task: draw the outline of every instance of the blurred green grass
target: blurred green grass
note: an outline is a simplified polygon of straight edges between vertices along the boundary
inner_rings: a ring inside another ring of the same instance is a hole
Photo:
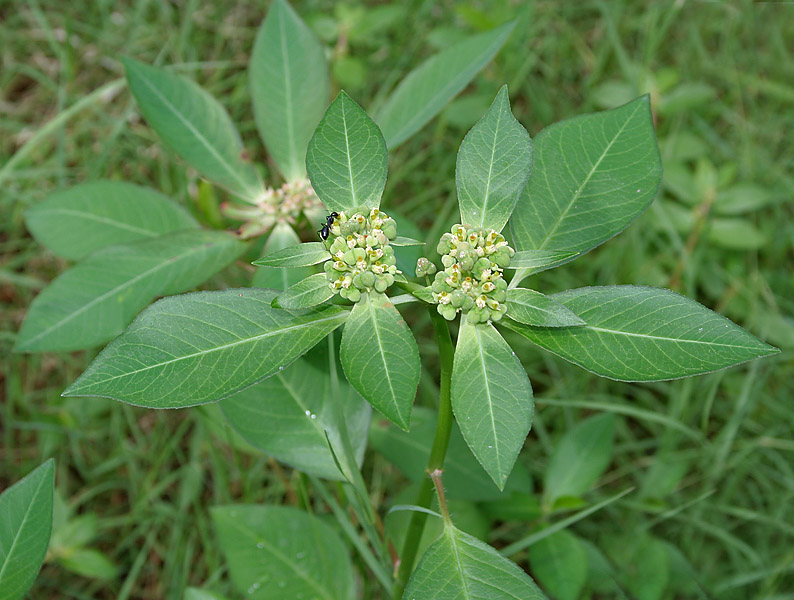
[[[585,285],[627,283],[671,286],[723,313],[784,351],[779,357],[698,378],[659,384],[626,385],[600,379],[514,339],[509,340],[526,366],[536,392],[537,417],[521,460],[538,481],[556,441],[565,429],[591,412],[612,411],[621,415],[614,460],[598,491],[604,496],[634,484],[639,490],[573,528],[579,536],[606,547],[619,536],[647,530],[677,547],[691,563],[705,592],[682,590],[668,597],[794,598],[794,407],[794,281],[792,274],[794,167],[794,5],[788,3],[628,2],[411,2],[391,17],[375,2],[359,4],[311,0],[294,5],[330,47],[335,83],[371,108],[413,64],[459,37],[517,17],[518,27],[504,49],[457,101],[392,155],[384,203],[435,235],[455,220],[454,163],[460,139],[487,107],[501,83],[508,82],[515,115],[533,135],[556,120],[614,105],[627,95],[651,93],[667,175],[655,204],[626,232],[573,263],[537,276],[529,284],[547,292]],[[79,112],[66,112],[87,95],[121,77],[120,54],[178,67],[223,100],[255,161],[266,162],[252,119],[244,68],[267,3],[138,2],[13,0],[0,5],[0,166],[22,148],[27,156],[0,172],[0,265],[2,392],[0,490],[52,455],[56,458],[58,491],[74,515],[97,514],[97,533],[91,543],[120,567],[108,580],[78,577],[50,557],[31,595],[38,598],[180,598],[185,586],[209,584],[223,591],[225,568],[209,523],[207,507],[224,502],[299,502],[306,482],[285,467],[239,449],[210,410],[148,412],[106,400],[62,399],[58,394],[87,365],[91,353],[20,355],[10,353],[21,320],[34,295],[67,265],[35,244],[24,228],[23,210],[58,189],[101,176],[154,186],[196,212],[197,177],[167,152],[140,118],[126,89],[96,96]],[[715,238],[715,211],[728,189],[752,185],[766,195],[760,206],[740,215],[741,231]],[[375,502],[385,504],[405,483],[399,474],[375,454],[365,464]],[[527,534],[527,523],[504,523],[491,533],[497,547]],[[420,346],[431,370],[434,362],[425,315],[415,310],[409,314],[420,327]],[[419,400],[431,405],[436,378],[424,375]],[[214,287],[235,284],[245,271],[238,269],[213,280]],[[748,249],[730,242],[749,240],[748,226],[760,236]],[[35,136],[44,124],[55,122],[46,135]]]

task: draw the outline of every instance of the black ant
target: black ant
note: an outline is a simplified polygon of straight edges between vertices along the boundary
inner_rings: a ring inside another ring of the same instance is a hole
[[[317,231],[318,234],[323,241],[327,240],[330,233],[330,228],[333,226],[334,220],[340,215],[336,212],[331,212],[326,218],[326,222],[321,229]]]

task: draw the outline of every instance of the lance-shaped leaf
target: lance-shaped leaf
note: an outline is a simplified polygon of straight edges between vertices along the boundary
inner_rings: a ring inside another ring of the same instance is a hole
[[[520,250],[569,250],[584,253],[614,236],[631,223],[653,200],[661,180],[662,167],[652,121],[649,98],[645,96],[613,110],[573,118],[553,125],[540,132],[534,139],[535,152],[533,174],[519,199],[511,220],[511,231],[516,248]]]
[[[465,319],[460,327],[453,366],[451,390],[452,408],[464,438],[475,456],[500,489],[503,489],[518,454],[530,429],[534,408],[531,385],[524,369],[515,354],[491,324],[471,325]]]
[[[256,123],[262,138],[271,156],[286,179],[291,180],[305,177],[305,160],[308,143],[327,106],[329,98],[329,79],[323,46],[285,0],[275,0],[271,5],[267,15],[258,32],[250,61],[248,73]]]
[[[224,416],[247,441],[267,454],[306,473],[333,480],[345,480],[329,447],[326,431],[340,429],[339,416],[343,418],[358,465],[363,460],[371,411],[370,406],[342,381],[336,394],[332,388],[329,374],[313,366],[305,360],[300,359],[284,371],[279,371],[275,375],[220,402]]]
[[[461,222],[488,229],[502,230],[510,218],[520,193],[526,184],[532,169],[532,143],[528,133],[514,117],[510,108],[508,92],[506,84],[500,90],[487,112],[465,137],[458,152],[456,167],[456,181],[461,218]]]
[[[319,518],[293,507],[250,505],[229,505],[211,508],[211,515],[233,582],[240,594],[253,600],[282,600],[286,598],[315,598],[319,600],[348,600],[354,597],[353,573],[347,549],[337,534]]]
[[[585,325],[584,321],[569,309],[551,298],[534,290],[519,288],[507,290],[508,317],[521,323],[532,325],[550,327],[563,327]]]
[[[605,413],[584,420],[566,432],[555,447],[544,475],[544,502],[550,509],[557,499],[565,497],[579,497],[589,489],[607,469],[612,458],[615,419],[613,414]]]
[[[108,246],[156,237],[166,233],[199,227],[197,223],[184,209],[164,195],[149,188],[118,181],[94,181],[77,185],[71,188],[54,193],[45,200],[29,208],[25,213],[26,225],[37,241],[59,256],[78,261],[95,251]]]
[[[420,363],[417,345],[413,335],[400,314],[385,295],[373,292],[363,294],[351,313],[343,331],[340,350],[340,359],[345,375],[351,384],[372,406],[397,425],[407,430],[410,423],[410,415],[420,376]]]
[[[522,251],[518,251],[510,259],[510,264],[505,268],[512,269],[521,269],[526,270],[526,275],[555,267],[567,262],[572,258],[576,256],[576,252],[567,251],[545,250],[526,250]]]
[[[555,598],[562,600],[577,600],[586,582],[588,573],[588,558],[586,549],[579,539],[567,530],[561,530],[542,539],[531,546],[529,550],[529,560],[532,571],[538,582]]]
[[[135,315],[157,296],[182,292],[196,286],[230,263],[245,250],[246,245],[227,233],[192,229],[138,242],[106,248],[90,256],[62,274],[36,297],[29,310],[18,337],[16,349],[23,352],[66,351],[87,348],[105,343],[123,331]]]
[[[295,267],[310,266],[330,259],[331,255],[325,245],[319,242],[306,242],[287,247],[272,253],[268,254],[253,262],[253,265],[284,268]]]
[[[5,490],[0,497],[0,570],[0,600],[17,600],[24,597],[37,575],[48,548],[52,528],[54,476],[54,463],[51,458],[20,481]]]
[[[441,537],[429,547],[423,555],[406,588],[403,599],[442,600],[548,600],[544,594],[521,568],[478,539],[447,524]]]
[[[238,133],[225,109],[208,93],[191,80],[163,69],[128,58],[124,58],[127,82],[146,120],[170,148],[203,175],[223,186],[243,199],[253,202],[263,191],[262,184],[254,167],[243,160],[243,147]]]
[[[273,306],[279,308],[307,308],[315,306],[324,302],[333,297],[334,293],[330,288],[327,276],[323,273],[319,273],[306,278],[294,284],[274,299]]]
[[[396,88],[377,115],[376,120],[382,131],[389,149],[393,149],[416,132],[429,121],[455,96],[460,93],[481,69],[489,62],[502,46],[512,31],[515,23],[511,22],[484,33],[473,36],[433,56],[407,75]]]
[[[211,292],[200,292],[164,298],[144,310],[123,334],[106,347],[79,378],[64,392],[64,396],[96,396],[114,398],[131,404],[153,408],[180,408],[216,401],[229,396],[283,369],[344,322],[348,314],[346,310],[330,305],[308,310],[283,310],[270,307],[276,292],[252,288],[242,288]]]
[[[361,206],[373,208],[379,206],[387,175],[387,149],[381,132],[363,109],[344,92],[340,93],[328,108],[309,143],[306,159],[306,166],[313,187],[319,197],[330,211],[343,211]]]
[[[622,381],[655,381],[685,377],[718,370],[760,357],[778,353],[777,349],[762,342],[729,320],[694,301],[669,290],[639,286],[605,286],[574,289],[555,294],[551,298],[565,305],[585,321],[586,325],[574,328],[549,328],[528,326],[505,319],[503,324],[546,349],[598,375]]]

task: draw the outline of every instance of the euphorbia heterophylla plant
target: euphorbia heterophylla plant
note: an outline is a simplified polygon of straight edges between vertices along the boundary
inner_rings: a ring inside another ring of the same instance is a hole
[[[538,345],[601,376],[624,381],[658,381],[714,371],[777,352],[729,320],[670,290],[631,286],[586,287],[549,295],[519,285],[531,274],[569,262],[620,232],[651,203],[661,180],[661,168],[647,96],[608,112],[583,116],[548,127],[533,140],[511,113],[507,89],[503,87],[482,119],[468,132],[459,149],[456,176],[461,221],[433,243],[441,261],[420,258],[414,274],[401,273],[395,259],[395,247],[421,243],[399,235],[399,222],[379,208],[387,174],[387,145],[377,124],[343,91],[330,105],[308,144],[306,167],[313,188],[328,211],[317,240],[293,245],[264,256],[254,264],[279,269],[315,269],[284,291],[244,288],[166,297],[145,310],[64,393],[71,396],[103,396],[154,408],[178,408],[220,400],[225,417],[247,440],[278,459],[306,472],[368,570],[395,599],[489,598],[546,598],[525,572],[493,548],[455,527],[443,488],[445,460],[456,422],[467,445],[497,489],[504,489],[532,423],[533,399],[529,377],[498,328],[513,330]],[[215,507],[213,515],[235,585],[253,598],[314,597],[341,599],[353,596],[354,580],[346,546],[326,523],[297,509],[268,506]],[[434,437],[409,524],[394,562],[388,551],[360,471],[370,406],[400,428],[408,429],[420,374],[420,357],[414,335],[395,305],[425,302],[432,322],[440,360],[439,400]],[[429,512],[442,518],[442,534],[416,562],[421,535]],[[338,480],[350,492],[336,498],[319,478]],[[339,379],[333,331],[342,327],[339,361],[349,386]],[[299,358],[317,345],[326,350],[324,364]],[[449,321],[459,322],[455,345],[448,327]],[[435,489],[440,514],[430,511]],[[291,571],[284,570],[285,555],[294,563]],[[503,233],[509,224],[511,243]]]
[[[265,185],[260,168],[249,160],[238,131],[223,105],[189,78],[131,58],[123,59],[127,84],[147,122],[169,148],[206,179],[220,186],[227,198],[217,210],[214,190],[202,183],[194,214],[218,228],[236,227],[236,233],[203,229],[192,214],[152,189],[117,181],[89,181],[56,193],[26,212],[27,227],[38,241],[59,256],[77,262],[34,299],[17,339],[18,352],[68,351],[99,346],[116,337],[155,297],[189,291],[223,269],[249,249],[253,239],[269,234],[264,251],[272,252],[300,241],[299,232],[312,228],[324,216],[323,207],[306,177],[305,156],[310,139],[330,100],[330,83],[324,47],[285,0],[274,0],[257,34],[247,74],[256,126],[273,165],[271,186]],[[386,97],[376,117],[389,148],[395,148],[423,127],[495,56],[515,26],[511,22],[467,38],[425,61],[409,74]],[[252,286],[282,289],[302,278],[306,269],[284,271],[263,268],[256,271]]]

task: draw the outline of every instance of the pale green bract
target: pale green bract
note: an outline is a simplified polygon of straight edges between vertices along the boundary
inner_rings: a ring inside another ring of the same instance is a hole
[[[515,23],[511,22],[487,32],[476,35],[453,46],[432,57],[407,75],[396,88],[375,118],[391,150],[406,140],[423,126],[472,80],[475,74],[483,68],[501,48],[514,28]]]
[[[519,195],[528,181],[532,168],[532,143],[528,134],[511,112],[506,84],[501,88],[489,109],[479,122],[468,132],[461,145],[457,156],[456,179],[461,223],[501,232],[511,216]]]
[[[94,347],[108,341],[123,331],[133,317],[157,296],[183,292],[196,286],[229,264],[245,250],[246,245],[225,232],[192,229],[128,244],[107,247],[93,254],[59,276],[36,297],[29,310],[18,337],[16,350],[25,352],[64,351]]]
[[[462,318],[454,359],[451,387],[452,408],[463,435],[472,452],[500,489],[503,488],[530,428],[534,410],[531,385],[522,365],[509,346],[491,324],[472,325]]]
[[[379,206],[387,175],[387,151],[385,142],[379,129],[362,108],[341,90],[337,97],[330,105],[309,143],[306,159],[306,167],[314,190],[329,210],[341,212],[361,207],[375,208]]]
[[[143,311],[124,333],[105,348],[82,375],[62,394],[66,396],[101,396],[152,408],[180,408],[216,401],[229,396],[285,368],[345,321],[349,311],[328,305],[316,309],[287,311],[270,307],[276,292],[254,288],[242,288],[213,292],[200,292],[164,298]]]
[[[403,600],[549,600],[527,574],[515,564],[502,556],[493,548],[474,537],[459,530],[450,524],[446,524],[443,534],[425,553],[414,571],[403,596]]]
[[[205,176],[223,186],[242,199],[253,202],[260,196],[264,188],[255,168],[242,160],[243,147],[236,129],[224,108],[208,93],[189,79],[162,69],[128,58],[123,58],[128,84],[144,116],[150,125],[170,148]]]
[[[375,292],[361,294],[361,300],[356,303],[344,328],[340,348],[340,360],[346,377],[351,384],[373,407],[401,428],[408,429],[410,422],[410,415],[420,376],[420,363],[417,345],[413,335],[400,314],[385,295]]]
[[[531,289],[516,288],[507,290],[507,303],[508,309],[507,316],[517,322],[530,325],[552,327],[565,327],[582,325],[586,323],[568,308],[549,297]]]
[[[3,491],[0,497],[0,600],[18,600],[24,597],[37,575],[47,550],[51,534],[53,513],[54,462],[51,458],[20,481]]]
[[[163,194],[149,188],[118,181],[91,181],[52,194],[43,201],[30,207],[25,213],[26,226],[37,241],[59,256],[77,261],[104,247],[152,238],[171,232],[197,228],[198,224],[190,214]]]
[[[305,177],[305,160],[308,143],[326,108],[329,95],[329,80],[323,46],[285,0],[274,0],[257,35],[250,61],[248,73],[256,123],[266,148],[287,181]]]
[[[320,273],[308,277],[294,284],[287,289],[273,300],[273,306],[279,308],[307,308],[315,306],[324,302],[333,297],[334,292],[329,286],[327,278],[325,274]]]
[[[230,505],[211,508],[211,516],[234,583],[240,594],[253,600],[283,600],[287,598],[315,598],[319,600],[350,600],[353,596],[353,575],[347,549],[337,534],[319,518],[293,507],[250,505]]]
[[[502,323],[542,347],[598,375],[622,381],[655,381],[678,378],[715,371],[760,357],[775,354],[778,350],[762,342],[729,320],[692,300],[666,289],[637,286],[605,286],[574,289],[549,296],[554,300],[566,306],[585,321],[586,325],[570,328],[549,328],[528,326],[505,319]]]

